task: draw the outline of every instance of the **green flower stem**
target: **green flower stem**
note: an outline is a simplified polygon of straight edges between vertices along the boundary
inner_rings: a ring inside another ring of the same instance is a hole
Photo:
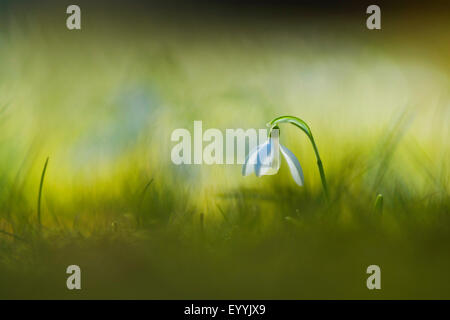
[[[308,137],[311,143],[314,150],[317,161],[317,164],[319,171],[324,192],[327,199],[329,198],[328,189],[324,170],[323,166],[318,149],[312,134],[311,130],[304,120],[299,118],[291,116],[282,116],[274,119],[268,123],[269,128],[270,126],[269,136],[274,128],[278,126],[278,124],[283,123],[290,123],[294,125],[303,131]]]

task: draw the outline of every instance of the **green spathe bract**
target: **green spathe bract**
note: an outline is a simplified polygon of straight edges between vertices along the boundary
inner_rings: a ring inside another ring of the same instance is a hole
[[[320,175],[324,193],[328,200],[328,189],[324,170],[323,166],[318,149],[313,136],[311,130],[305,121],[299,118],[292,116],[281,116],[274,119],[267,124],[270,128],[269,135],[270,136],[273,129],[282,123],[290,123],[301,129],[308,137],[313,147],[315,154]]]

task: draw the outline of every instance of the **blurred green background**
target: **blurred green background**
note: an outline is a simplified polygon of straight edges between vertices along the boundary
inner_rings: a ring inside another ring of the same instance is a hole
[[[35,298],[242,299],[450,298],[449,125],[450,115],[449,70],[450,53],[449,12],[443,3],[382,5],[382,31],[366,30],[366,5],[352,3],[343,7],[325,2],[320,5],[290,4],[280,8],[271,3],[238,5],[169,3],[79,3],[82,13],[82,31],[68,31],[65,26],[65,8],[71,3],[1,2],[0,25],[0,299]],[[281,115],[299,116],[311,126],[324,164],[330,188],[330,203],[323,199],[314,155],[306,137],[293,127],[282,126],[281,142],[296,154],[304,170],[305,187],[295,186],[285,162],[276,176],[242,177],[240,165],[173,165],[170,159],[172,130],[180,127],[193,131],[193,120],[203,120],[203,128],[264,128],[267,121]],[[72,263],[82,267],[82,291],[67,291],[65,269]],[[381,266],[382,291],[369,291],[366,287],[366,268],[373,263]],[[37,202],[40,177],[46,157],[50,157],[43,187],[41,209],[42,229],[37,221]],[[373,210],[377,193],[384,194],[384,212]]]

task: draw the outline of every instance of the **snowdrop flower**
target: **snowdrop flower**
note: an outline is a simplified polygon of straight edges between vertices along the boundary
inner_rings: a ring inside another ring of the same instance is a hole
[[[249,154],[246,159],[242,169],[242,174],[246,176],[254,172],[256,176],[273,175],[277,173],[280,167],[280,151],[287,162],[292,176],[294,180],[299,186],[303,186],[304,177],[300,163],[293,153],[288,149],[279,143],[279,128],[275,128],[271,132],[270,136],[266,142],[255,147]]]
[[[250,152],[242,168],[242,173],[245,177],[253,172],[259,177],[263,175],[272,175],[277,173],[280,167],[280,162],[279,151],[283,156],[288,164],[292,177],[299,186],[303,185],[304,178],[302,169],[298,160],[291,151],[279,143],[279,129],[278,124],[289,123],[295,126],[304,132],[307,136],[313,148],[317,160],[317,164],[320,176],[325,197],[329,199],[328,189],[323,166],[318,149],[311,131],[306,122],[299,118],[291,116],[282,116],[274,119],[266,125],[270,126],[269,139],[264,143],[258,146]]]

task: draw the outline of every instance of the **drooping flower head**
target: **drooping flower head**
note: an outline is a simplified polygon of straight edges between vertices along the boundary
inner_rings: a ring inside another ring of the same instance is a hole
[[[290,116],[281,116],[274,119],[267,124],[270,128],[268,140],[262,144],[251,150],[242,168],[242,173],[245,177],[253,172],[259,177],[263,175],[272,175],[277,173],[280,167],[280,163],[279,150],[287,163],[292,176],[294,180],[299,186],[303,186],[304,179],[302,169],[298,160],[291,151],[279,143],[279,129],[278,125],[284,123],[290,123],[305,133],[312,145],[316,158],[325,198],[329,199],[328,189],[324,170],[321,158],[316,144],[310,128],[306,122],[298,117]]]
[[[257,146],[252,150],[250,152],[246,159],[242,169],[243,176],[246,176],[254,172],[256,176],[260,177],[264,175],[274,175],[279,171],[280,165],[280,150],[287,163],[294,181],[300,186],[303,186],[304,178],[302,169],[300,163],[293,153],[279,142],[279,127],[274,127],[271,131],[267,140],[263,143]]]

